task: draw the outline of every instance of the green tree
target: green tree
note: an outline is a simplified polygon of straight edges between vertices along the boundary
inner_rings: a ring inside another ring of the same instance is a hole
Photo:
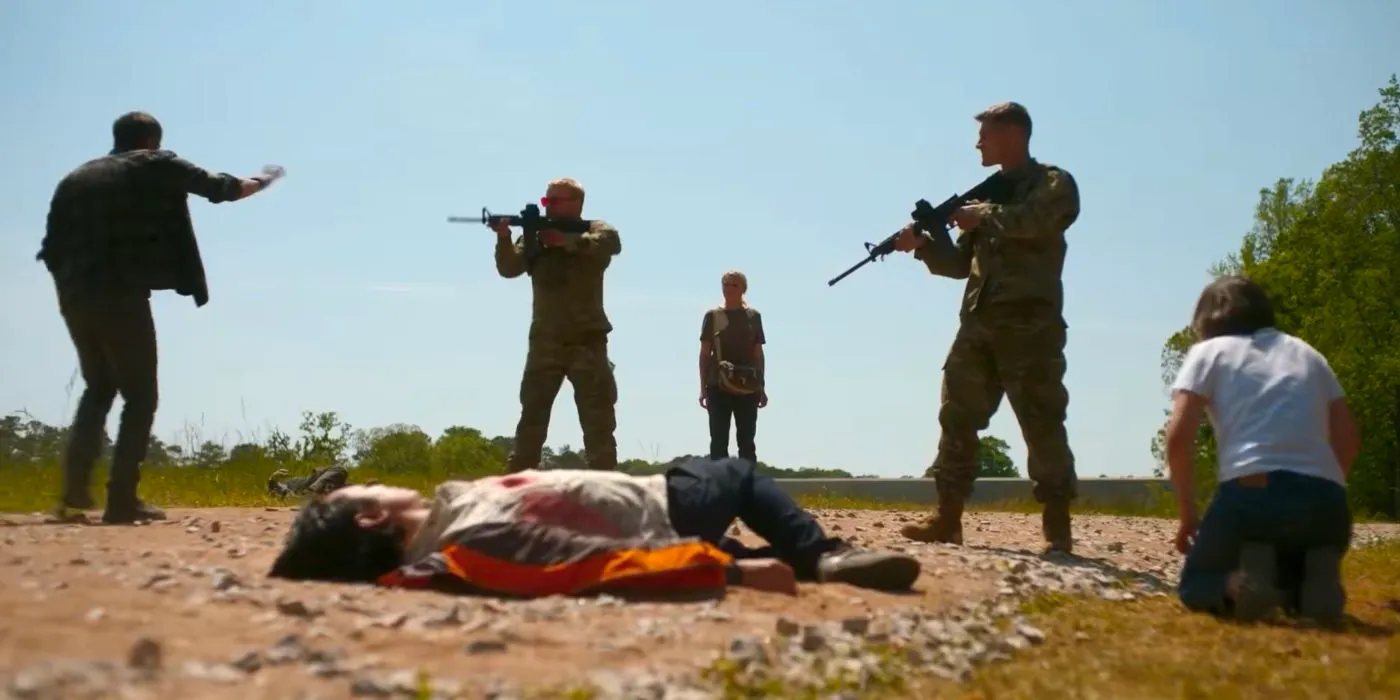
[[[1327,357],[1342,384],[1362,429],[1363,447],[1348,481],[1353,505],[1362,512],[1400,514],[1400,446],[1396,445],[1400,414],[1400,302],[1400,149],[1396,131],[1400,123],[1400,82],[1392,75],[1377,104],[1359,114],[1357,147],[1342,160],[1326,168],[1317,182],[1282,179],[1260,192],[1253,229],[1244,236],[1239,249],[1212,268],[1211,274],[1246,274],[1266,288],[1275,302],[1279,328],[1310,343]],[[1170,382],[1193,338],[1183,330],[1168,340],[1162,355],[1163,380]],[[1214,448],[1204,427],[1197,453],[1200,480],[1214,488]],[[1163,432],[1159,431],[1151,446],[1161,469]]]
[[[991,435],[983,435],[979,441],[979,478],[1019,478],[1020,475],[1009,453],[1009,444],[1002,439]]]

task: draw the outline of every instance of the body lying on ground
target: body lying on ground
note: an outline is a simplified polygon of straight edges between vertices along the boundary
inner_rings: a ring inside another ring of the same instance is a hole
[[[269,494],[283,498],[308,494],[328,494],[348,484],[348,470],[342,466],[333,466],[314,469],[307,477],[292,477],[287,469],[278,469],[269,476],[267,486]]]
[[[723,591],[730,584],[795,595],[798,581],[837,582],[879,590],[908,590],[920,574],[919,562],[907,555],[857,549],[838,538],[828,537],[814,518],[748,460],[696,458],[656,476],[635,476],[613,471],[575,470],[532,470],[468,481],[447,481],[437,486],[431,500],[414,490],[385,486],[347,486],[303,506],[269,575],[285,579],[372,583],[387,586],[513,597],[598,594],[645,596]],[[769,543],[762,550],[748,550],[725,536],[737,518]]]

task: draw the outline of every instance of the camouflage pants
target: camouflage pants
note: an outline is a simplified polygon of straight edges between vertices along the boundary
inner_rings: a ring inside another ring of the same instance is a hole
[[[531,339],[520,387],[521,416],[516,429],[514,451],[509,458],[509,469],[513,472],[538,467],[549,426],[553,405],[566,376],[572,386],[589,469],[614,470],[618,466],[615,436],[617,390],[613,368],[607,354],[607,339],[579,342],[566,342],[538,339]]]
[[[1077,475],[1065,427],[1068,393],[1064,385],[1066,326],[1058,316],[994,313],[968,315],[962,322],[945,362],[939,418],[941,434],[932,470],[939,494],[963,500],[970,494],[980,465],[978,433],[986,428],[1006,395],[1017,418],[1028,449],[1027,475],[1034,483],[1034,496],[1039,502],[1072,500],[1077,494]]]

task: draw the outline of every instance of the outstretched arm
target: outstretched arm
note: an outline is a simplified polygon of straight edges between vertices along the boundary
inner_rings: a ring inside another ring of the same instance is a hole
[[[165,165],[162,171],[168,183],[176,189],[202,197],[212,203],[235,201],[246,198],[269,187],[280,175],[280,169],[265,169],[264,173],[250,178],[242,178],[226,173],[212,173],[183,158],[176,156],[172,153],[170,158],[162,161]]]

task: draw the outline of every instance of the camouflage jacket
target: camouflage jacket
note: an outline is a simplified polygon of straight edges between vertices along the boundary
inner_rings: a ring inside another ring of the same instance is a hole
[[[60,290],[89,290],[99,293],[121,289],[145,292],[168,289],[192,298],[199,307],[208,302],[207,282],[187,203],[188,194],[196,194],[215,204],[239,199],[241,183],[235,175],[208,172],[168,150],[135,150],[115,153],[88,161],[64,177],[55,189],[48,212],[46,231],[37,259],[44,262]]]
[[[604,277],[613,257],[622,251],[618,230],[605,222],[596,219],[589,232],[575,235],[566,234],[567,244],[561,248],[543,249],[530,274],[533,292],[531,338],[568,341],[594,336],[605,336],[613,330],[604,308]],[[517,237],[513,243],[498,237],[495,253],[497,271],[503,278],[515,278],[527,272],[523,248],[523,237]]]
[[[1023,168],[1005,174],[1013,181],[1013,197],[1005,204],[981,203],[982,221],[975,229],[962,233],[955,245],[947,236],[935,236],[914,252],[932,274],[967,280],[961,312],[962,317],[978,310],[1008,305],[1038,313],[1062,315],[1063,306],[1062,272],[1067,249],[1066,232],[1080,214],[1080,201],[1076,182],[1068,171],[1032,159]]]

